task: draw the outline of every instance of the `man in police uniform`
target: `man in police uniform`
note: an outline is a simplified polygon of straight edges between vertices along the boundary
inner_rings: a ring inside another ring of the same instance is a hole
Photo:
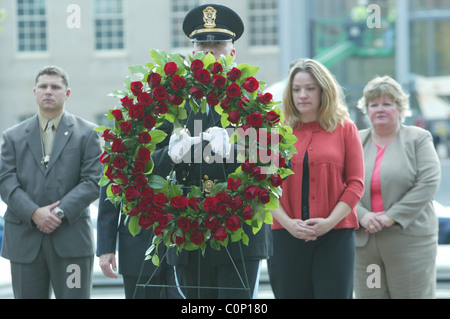
[[[227,250],[223,248],[219,251],[212,249],[208,244],[204,257],[200,251],[182,251],[178,256],[175,249],[170,249],[168,255],[168,263],[175,266],[175,273],[182,292],[186,298],[254,298],[257,294],[260,262],[271,255],[272,245],[270,229],[265,223],[263,227],[255,236],[249,226],[244,224],[244,229],[249,237],[249,245],[230,242],[227,248],[233,260],[231,260]],[[188,186],[210,187],[218,183],[227,181],[227,176],[241,164],[235,160],[225,160],[230,152],[227,133],[220,123],[220,117],[212,108],[205,114],[198,112],[195,116],[186,102],[188,117],[185,124],[187,130],[174,133],[172,124],[164,124],[159,128],[165,131],[168,135],[165,141],[159,144],[152,157],[155,163],[154,173],[165,177],[174,169],[178,183]],[[194,43],[194,52],[199,51],[213,54],[217,59],[222,55],[235,56],[234,42],[242,35],[244,28],[242,20],[233,10],[221,5],[207,4],[192,9],[186,16],[183,23],[183,31]],[[199,163],[197,154],[205,154]],[[193,132],[205,132],[196,136]],[[213,158],[206,155],[213,154]],[[232,265],[236,263],[237,269]]]

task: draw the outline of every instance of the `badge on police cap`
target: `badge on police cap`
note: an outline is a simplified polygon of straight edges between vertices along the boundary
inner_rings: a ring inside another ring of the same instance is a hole
[[[185,17],[183,24],[183,31],[192,41],[200,42],[235,41],[241,36],[244,30],[244,25],[238,14],[231,9],[222,5],[212,4],[206,4],[192,9]]]

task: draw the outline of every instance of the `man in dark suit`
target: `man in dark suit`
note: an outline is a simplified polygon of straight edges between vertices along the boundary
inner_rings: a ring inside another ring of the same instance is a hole
[[[248,247],[240,242],[228,244],[227,250],[223,248],[219,251],[212,249],[208,244],[204,258],[201,251],[183,251],[177,255],[176,249],[169,249],[168,263],[175,266],[176,277],[186,298],[253,298],[257,292],[259,269],[261,260],[269,257],[271,253],[271,235],[269,226],[265,224],[255,236],[249,226],[244,224],[244,229],[249,237]],[[220,125],[220,116],[210,107],[206,114],[192,112],[188,103],[186,103],[188,117],[184,124],[187,129],[178,134],[171,124],[164,124],[159,128],[167,133],[167,139],[159,144],[152,157],[155,163],[154,174],[166,177],[173,169],[178,183],[189,186],[211,187],[216,184],[227,181],[227,176],[241,164],[226,159],[230,150],[223,146],[229,145],[227,131]],[[186,16],[183,23],[183,31],[193,42],[195,51],[213,54],[217,60],[221,55],[235,56],[234,42],[242,35],[244,28],[241,18],[232,10],[224,6],[212,4],[195,7]],[[198,132],[204,132],[203,137],[198,136]]]
[[[94,253],[93,232],[89,209],[90,203],[98,198],[98,182],[102,174],[102,168],[99,159],[102,151],[99,134],[94,131],[95,125],[65,111],[65,101],[71,96],[66,73],[58,67],[50,66],[39,72],[36,78],[34,93],[39,108],[36,115],[4,132],[0,166],[0,195],[8,206],[5,216],[5,230],[2,248],[2,256],[10,260],[13,290],[15,298],[47,298],[51,296],[50,283],[56,298],[89,298],[92,285],[92,274]]]

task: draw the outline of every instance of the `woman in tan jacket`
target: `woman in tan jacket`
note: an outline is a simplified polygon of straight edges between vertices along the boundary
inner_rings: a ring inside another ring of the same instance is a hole
[[[388,76],[375,78],[367,84],[359,104],[369,117],[372,127],[359,132],[363,146],[365,165],[365,192],[357,208],[357,212],[360,228],[356,234],[355,293],[357,298],[434,298],[436,278],[435,273],[435,264],[437,245],[438,224],[432,201],[440,182],[440,163],[429,132],[420,128],[402,124],[409,109],[408,97],[397,82]]]

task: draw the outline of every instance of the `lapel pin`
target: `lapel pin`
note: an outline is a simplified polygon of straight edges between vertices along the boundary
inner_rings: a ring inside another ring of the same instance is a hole
[[[64,134],[65,135],[67,136],[69,134],[67,130]]]

